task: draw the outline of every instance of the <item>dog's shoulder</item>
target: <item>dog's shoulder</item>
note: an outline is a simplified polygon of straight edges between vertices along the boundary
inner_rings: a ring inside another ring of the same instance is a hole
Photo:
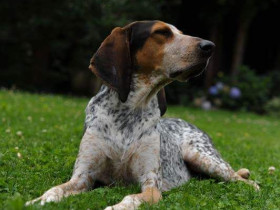
[[[113,99],[112,95],[114,94],[107,86],[103,85],[102,85],[99,91],[95,96],[91,98],[86,107],[85,112],[86,117],[85,118],[85,131],[87,127],[92,127],[94,123],[98,117],[101,117],[101,115],[106,115],[106,113],[103,113],[107,110],[109,110],[109,103],[113,103],[112,99]],[[108,99],[111,98],[111,100]],[[102,109],[103,111],[100,110]]]

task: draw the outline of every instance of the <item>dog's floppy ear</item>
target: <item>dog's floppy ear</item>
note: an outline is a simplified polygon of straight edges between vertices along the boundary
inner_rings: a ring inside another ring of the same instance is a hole
[[[132,69],[131,65],[130,48],[129,40],[130,32],[128,28],[124,29],[117,26],[111,33],[102,43],[97,51],[91,59],[89,68],[109,86],[117,92],[121,101],[124,102],[126,101],[130,90],[131,79]]]
[[[167,105],[166,100],[165,91],[163,87],[158,93],[157,95],[159,107],[161,116],[163,116],[165,113],[167,109]]]

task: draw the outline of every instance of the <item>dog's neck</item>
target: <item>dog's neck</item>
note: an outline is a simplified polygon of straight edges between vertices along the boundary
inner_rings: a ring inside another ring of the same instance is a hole
[[[158,110],[158,103],[157,94],[160,89],[164,86],[171,82],[161,78],[155,77],[150,77],[149,79],[145,79],[141,78],[141,75],[134,75],[132,79],[131,88],[128,96],[126,102],[121,102],[121,101],[117,92],[109,87],[105,85],[102,86],[96,96],[94,97],[96,102],[107,101],[106,108],[113,109],[124,109],[128,112],[142,112],[149,111],[154,110],[152,111]]]
[[[157,92],[166,84],[166,81],[162,82],[164,80],[157,81],[159,80],[152,77],[149,81],[143,79],[139,79],[139,76],[135,76],[133,79],[130,92],[126,101],[124,102],[121,101],[117,92],[108,86],[103,85],[100,90],[95,97],[93,97],[89,103],[86,111],[87,115],[86,120],[86,124],[90,126],[94,123],[94,119],[98,120],[101,115],[107,118],[112,118],[117,121],[121,121],[129,124],[130,121],[137,120],[137,122],[146,122],[147,126],[149,127],[156,124],[160,118],[160,112],[158,100],[157,96]]]
[[[106,106],[107,109],[118,110],[122,110],[126,112],[148,112],[152,111],[156,114],[155,110],[158,110],[158,106],[157,91],[153,90],[151,87],[147,88],[149,87],[143,85],[137,84],[137,86],[134,86],[132,90],[130,92],[126,101],[122,103],[117,92],[109,87],[105,85],[103,85],[98,93],[95,98],[102,98],[101,101],[106,100],[104,101],[108,101],[107,105]]]
[[[96,129],[104,135],[103,131],[103,127],[110,125],[108,129],[114,129],[109,132],[116,132],[113,134],[117,136],[121,133],[122,137],[119,138],[125,139],[129,142],[131,142],[138,138],[144,132],[148,132],[153,126],[157,126],[160,119],[160,111],[156,92],[153,94],[154,89],[147,85],[146,86],[134,83],[134,85],[129,94],[128,98],[126,102],[121,102],[121,101],[117,92],[109,87],[105,85],[103,85],[97,95],[92,98],[89,103],[86,110],[86,114],[85,127],[88,128]]]
[[[170,80],[165,79],[162,77],[154,76],[156,77],[150,76],[149,78],[145,78],[144,76],[139,74],[135,74],[132,79],[131,90],[129,94],[126,102],[130,107],[135,108],[143,108],[147,107],[152,100],[156,98],[156,96],[160,89],[171,82]]]

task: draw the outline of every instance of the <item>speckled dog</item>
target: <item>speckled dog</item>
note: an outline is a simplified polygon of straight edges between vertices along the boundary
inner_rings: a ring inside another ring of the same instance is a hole
[[[214,43],[202,39],[185,35],[172,25],[159,21],[138,21],[121,28],[117,26],[103,42],[91,60],[89,68],[105,82],[97,95],[91,99],[86,109],[85,132],[83,137],[71,180],[61,185],[51,188],[40,197],[27,203],[27,205],[38,201],[42,204],[53,201],[59,201],[64,197],[89,190],[94,186],[95,181],[111,184],[117,180],[121,180],[127,183],[136,182],[140,183],[142,187],[142,193],[127,196],[119,203],[105,209],[135,209],[143,202],[156,203],[161,199],[161,192],[185,184],[191,177],[191,172],[201,173],[227,181],[243,181],[252,185],[258,190],[258,185],[254,182],[248,180],[249,172],[246,168],[236,172],[221,157],[214,147],[209,136],[193,125],[179,119],[160,118],[166,110],[165,96],[163,87],[175,80],[186,81],[190,78],[199,74],[205,69],[214,48]]]

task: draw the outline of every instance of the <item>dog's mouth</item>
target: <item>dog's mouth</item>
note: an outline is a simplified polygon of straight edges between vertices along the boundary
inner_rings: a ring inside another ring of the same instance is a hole
[[[192,65],[184,69],[181,69],[175,72],[170,74],[170,78],[180,81],[186,81],[201,74],[207,66],[208,62],[209,61],[206,61],[204,62]]]

